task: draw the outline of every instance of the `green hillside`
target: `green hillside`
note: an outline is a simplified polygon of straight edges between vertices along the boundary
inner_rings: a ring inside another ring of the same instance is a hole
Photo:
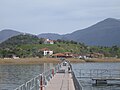
[[[74,41],[69,41],[61,40],[59,39],[54,42],[54,44],[44,44],[44,39],[42,38],[38,38],[37,36],[31,35],[26,34],[26,35],[21,34],[21,35],[16,36],[12,37],[5,41],[0,44],[0,58],[8,57],[12,57],[10,56],[14,55],[18,56],[22,58],[27,57],[42,57],[43,55],[43,54],[40,50],[40,49],[45,48],[47,48],[54,51],[54,53],[57,53],[70,52],[74,54],[81,54],[83,55],[88,54],[92,54],[97,53],[104,54],[105,57],[120,57],[120,47],[116,46],[108,47],[92,46],[91,48],[91,46],[87,46],[81,43],[78,43]]]
[[[85,45],[83,44],[77,44],[76,42],[72,41],[64,41],[60,40],[62,41],[59,40],[54,43],[56,44],[44,44],[43,42],[43,38],[39,39],[37,36],[29,35],[17,35],[19,36],[15,36],[11,38],[10,38],[4,42],[0,44],[0,57],[8,57],[12,55],[15,55],[21,57],[33,57],[40,56],[41,58],[42,54],[40,51],[39,53],[40,49],[45,48],[49,48],[49,49],[54,51],[54,53],[70,52],[79,54],[79,53],[84,51],[85,47]]]
[[[14,36],[5,41],[0,44],[1,47],[5,47],[13,45],[14,47],[14,45],[18,45],[31,44],[39,44],[39,40],[40,41],[38,37],[33,35],[25,34],[27,35],[20,34],[22,35]]]

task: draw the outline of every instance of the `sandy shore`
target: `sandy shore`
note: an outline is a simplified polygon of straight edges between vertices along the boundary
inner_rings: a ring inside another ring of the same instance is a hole
[[[5,63],[5,65],[9,64],[13,65],[11,64],[35,64],[48,63],[58,63],[61,61],[59,59],[51,58],[21,58],[19,59],[0,59],[0,64],[4,65]]]
[[[85,60],[87,62],[120,62],[120,59],[114,58],[94,58]]]
[[[62,61],[60,59],[56,58],[22,58],[18,59],[0,59],[0,63],[1,65],[5,65],[10,64],[8,65],[17,64],[35,64],[48,63],[59,63]],[[120,62],[120,59],[113,59],[109,58],[105,59],[97,59],[99,58],[94,59],[80,60],[82,59],[68,58],[70,59],[65,59],[71,62],[72,63],[78,63],[91,62]]]
[[[62,61],[58,58],[22,58],[18,59],[0,59],[0,64],[4,65],[11,64],[11,65],[14,64],[35,64],[48,63],[59,63]],[[65,59],[73,63],[77,63],[86,62],[83,60],[71,58],[69,59]]]
[[[69,59],[65,59],[71,62],[72,63],[84,63],[85,61],[85,60],[74,58],[67,58]]]

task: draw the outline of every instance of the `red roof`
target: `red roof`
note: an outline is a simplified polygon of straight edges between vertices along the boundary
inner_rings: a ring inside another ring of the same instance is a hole
[[[49,51],[51,50],[47,48],[44,48],[40,49],[40,51]]]
[[[55,53],[57,54],[53,54],[53,56],[66,56],[62,53]]]

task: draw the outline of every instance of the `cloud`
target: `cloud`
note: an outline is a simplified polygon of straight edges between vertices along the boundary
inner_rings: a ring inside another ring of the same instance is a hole
[[[120,14],[120,0],[0,0],[0,29],[7,28],[12,28],[27,32],[29,32],[38,34],[43,32],[47,32],[64,33],[71,32],[77,29],[79,29],[84,28],[93,24],[108,17],[119,18]]]

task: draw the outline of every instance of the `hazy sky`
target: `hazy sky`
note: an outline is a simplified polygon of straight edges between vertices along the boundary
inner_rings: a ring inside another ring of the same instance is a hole
[[[120,19],[120,0],[0,0],[0,30],[5,29],[13,29],[18,31],[30,33],[35,34],[46,33],[57,33],[61,34],[70,33],[77,30],[88,27],[89,26],[95,24],[95,23],[107,18],[112,17],[110,18],[115,18]]]

